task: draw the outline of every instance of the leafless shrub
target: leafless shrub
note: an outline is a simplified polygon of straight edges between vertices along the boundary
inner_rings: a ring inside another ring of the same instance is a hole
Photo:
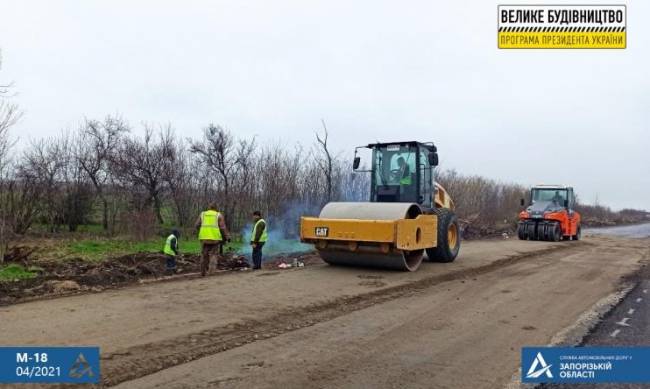
[[[124,231],[133,239],[142,241],[149,239],[158,233],[157,223],[157,219],[151,208],[144,209],[126,209],[121,212],[120,222],[123,231]]]
[[[437,180],[449,192],[455,203],[457,213],[465,227],[466,235],[482,235],[495,233],[505,229],[513,229],[517,221],[517,216],[520,209],[520,199],[526,197],[527,189],[519,184],[504,183],[478,176],[468,176],[460,174],[453,170],[448,171],[438,171]]]

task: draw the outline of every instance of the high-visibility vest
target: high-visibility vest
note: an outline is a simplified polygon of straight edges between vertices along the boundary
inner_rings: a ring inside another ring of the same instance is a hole
[[[168,236],[163,250],[165,254],[172,256],[175,256],[176,254],[174,250],[172,248],[172,241],[177,238],[176,237],[174,234],[172,234]]]
[[[411,185],[411,179],[410,174],[406,177],[401,178],[400,183],[402,185]]]
[[[257,235],[257,230],[259,227],[260,222],[264,222],[265,223],[265,227],[262,233],[258,242],[263,243],[267,241],[268,237],[267,233],[268,227],[268,226],[264,220],[265,219],[260,219],[255,223],[250,240],[252,242],[254,242]]]
[[[400,185],[411,185],[412,181],[411,179],[410,168],[407,172],[408,166],[407,164],[405,167],[404,165],[404,169],[402,172],[402,176],[400,180]],[[406,174],[406,176],[403,175]]]
[[[219,211],[208,210],[203,212],[202,212],[200,216],[201,220],[201,224],[199,232],[199,240],[208,240],[221,241],[222,237],[218,222],[219,216]]]

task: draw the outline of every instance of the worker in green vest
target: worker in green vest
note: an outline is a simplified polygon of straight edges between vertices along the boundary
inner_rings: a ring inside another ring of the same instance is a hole
[[[169,274],[173,274],[176,270],[176,257],[179,252],[178,244],[178,240],[180,237],[180,233],[177,229],[173,229],[170,234],[167,238],[164,246],[163,251],[166,256],[166,272]]]
[[[253,211],[253,219],[254,225],[252,230],[250,239],[250,243],[252,247],[252,252],[253,270],[261,269],[262,259],[262,249],[264,245],[268,239],[268,235],[267,233],[268,227],[264,219],[263,220],[260,211]]]
[[[225,219],[222,213],[218,211],[215,203],[211,203],[206,211],[201,212],[195,224],[195,226],[198,231],[198,238],[201,243],[202,252],[201,267],[201,272],[202,276],[206,275],[212,263],[212,268],[216,268],[218,264],[218,258],[221,246],[224,241],[230,241],[230,237],[226,227]]]
[[[399,157],[397,161],[398,162],[399,178],[400,182],[399,180],[401,186],[407,186],[411,185],[412,181],[410,169],[409,165],[408,165],[403,157]]]

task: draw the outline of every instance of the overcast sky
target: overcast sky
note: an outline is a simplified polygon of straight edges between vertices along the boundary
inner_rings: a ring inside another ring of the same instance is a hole
[[[17,102],[26,114],[13,131],[22,141],[58,133],[62,129],[75,128],[84,117],[99,118],[118,112],[140,132],[142,122],[170,123],[185,136],[198,136],[207,123],[219,123],[239,136],[257,136],[261,142],[311,143],[322,118],[327,121],[334,149],[351,158],[353,146],[376,141],[410,140],[433,141],[438,145],[442,167],[523,184],[560,183],[573,185],[584,202],[598,201],[615,208],[634,207],[650,209],[650,1],[628,2],[628,41],[626,50],[498,50],[496,38],[497,2],[485,1],[265,1],[62,1],[0,0],[0,46],[3,58],[0,81],[14,81]]]

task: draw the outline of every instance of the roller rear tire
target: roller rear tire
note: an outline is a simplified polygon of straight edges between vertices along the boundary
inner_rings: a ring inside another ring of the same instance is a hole
[[[581,226],[579,223],[577,227],[576,235],[573,236],[573,240],[578,241],[581,239]]]
[[[460,230],[457,217],[450,209],[444,208],[438,208],[433,211],[438,218],[437,247],[425,249],[430,261],[450,263],[454,261],[458,254],[460,249]]]

